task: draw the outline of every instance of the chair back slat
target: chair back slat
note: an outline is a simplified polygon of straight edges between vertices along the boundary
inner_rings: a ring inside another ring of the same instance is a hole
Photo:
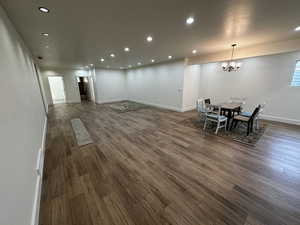
[[[204,100],[205,104],[211,104],[211,102],[209,98]]]
[[[229,103],[237,103],[241,105],[240,107],[240,111],[242,111],[243,108],[246,103],[246,97],[231,97],[229,101]]]
[[[261,114],[263,112],[266,105],[266,102],[262,102],[264,103],[260,104],[261,108],[260,106],[259,114]]]
[[[213,106],[214,110],[216,111],[218,116],[222,115],[221,114],[221,106]]]
[[[197,105],[197,111],[201,113],[206,113],[206,111],[207,111],[205,106],[204,99],[198,99],[196,103]]]
[[[258,105],[253,112],[250,118],[251,121],[253,121],[257,116],[260,111],[261,105]]]

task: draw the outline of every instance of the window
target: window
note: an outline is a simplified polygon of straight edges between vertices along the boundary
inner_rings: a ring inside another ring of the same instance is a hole
[[[292,83],[291,81],[291,86],[300,86],[300,60],[296,62],[296,65],[295,70],[293,76]]]

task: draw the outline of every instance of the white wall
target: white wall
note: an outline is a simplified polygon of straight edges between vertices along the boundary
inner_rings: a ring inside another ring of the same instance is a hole
[[[36,70],[39,83],[40,87],[40,89],[42,96],[45,106],[46,113],[48,113],[49,99],[48,101],[47,90],[50,94],[50,90],[48,90],[47,89],[47,87],[45,87],[43,78],[41,74],[40,68],[38,67],[36,67]],[[52,105],[52,101],[50,98],[50,102]]]
[[[184,76],[183,95],[183,111],[186,111],[191,110],[196,108],[196,101],[199,97],[200,90],[199,90],[201,67],[200,65],[187,65],[185,68],[184,72]]]
[[[77,74],[82,70],[64,69],[48,69],[42,68],[41,70],[41,74],[43,78],[45,90],[47,98],[49,104],[52,104],[52,99],[49,85],[48,78],[50,76],[62,76],[64,81],[65,95],[66,99],[66,103],[80,103],[81,101],[80,97],[78,84],[76,78]],[[86,73],[88,74],[88,70]]]
[[[222,70],[220,62],[197,65],[185,65],[184,61],[171,62],[133,69],[125,71],[117,70],[107,70],[97,69],[92,72],[95,86],[96,102],[101,103],[125,100],[126,99],[178,111],[185,111],[194,109],[196,100],[201,97],[206,97],[210,98],[215,102],[221,102],[226,101],[231,97],[246,97],[247,101],[245,109],[250,111],[259,103],[268,102],[264,114],[266,119],[274,120],[291,123],[300,123],[300,108],[296,102],[300,95],[300,88],[289,86],[294,70],[296,60],[300,59],[300,52],[294,52],[274,55],[254,57],[240,60],[243,64],[242,68],[237,72],[226,73]],[[73,80],[76,72],[72,71],[56,72],[54,73],[49,71],[45,74],[60,74],[68,77],[68,84],[74,89],[70,95],[74,100],[68,102],[80,102],[80,97],[77,91],[78,87],[72,86]]]
[[[178,111],[182,111],[182,96],[184,68],[184,61],[179,61],[170,63],[162,64],[158,64],[151,66],[144,67],[127,71],[127,84],[128,96],[129,100],[140,102],[147,104],[154,105],[160,107],[167,108]]]
[[[264,114],[267,119],[300,124],[300,108],[299,104],[300,96],[300,87],[291,87],[290,84],[294,70],[296,61],[300,59],[300,52],[295,52],[283,54],[256,57],[240,60],[243,64],[242,68],[237,72],[230,72],[232,73],[223,72],[221,68],[221,63],[211,63],[201,65],[200,91],[199,96],[211,98],[214,102],[220,102],[228,100],[231,97],[246,97],[247,99],[246,110],[252,110],[258,104],[266,101],[267,105]]]
[[[29,52],[18,35],[3,9],[0,7],[0,76],[2,80],[0,83],[0,100],[1,104],[0,115],[0,134],[1,140],[0,163],[0,175],[1,179],[0,194],[0,224],[25,225],[30,224],[38,176],[35,170],[39,150],[42,146],[43,129],[46,117],[38,85],[37,77],[34,70],[33,61]]]
[[[110,70],[96,69],[95,72],[95,86],[96,102],[98,103],[102,103],[118,101],[127,100],[128,98],[127,90],[126,85],[126,75],[124,71],[120,70]]]
[[[39,72],[39,78],[43,86],[43,94],[45,99],[46,99],[45,103],[47,104],[47,108],[51,105],[53,104],[53,100],[52,99],[50,87],[49,83],[48,78],[40,69]]]

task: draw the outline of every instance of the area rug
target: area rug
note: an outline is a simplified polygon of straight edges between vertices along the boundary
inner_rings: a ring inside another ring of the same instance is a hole
[[[78,145],[81,146],[93,143],[92,139],[91,139],[89,134],[87,130],[84,125],[80,119],[76,118],[71,120],[71,124],[75,135],[76,140]]]
[[[127,101],[123,101],[125,102],[121,102],[110,104],[109,106],[110,108],[117,112],[122,113],[133,111],[135,111],[149,107],[146,105],[135,102]]]
[[[252,146],[255,146],[262,136],[267,128],[265,124],[260,124],[260,125],[259,129],[254,129],[254,132],[250,133],[247,137],[247,128],[246,124],[239,124],[237,128],[236,128],[231,131],[225,131],[225,129],[224,128],[220,129],[217,135],[221,137],[227,138],[240,143]],[[179,122],[181,124],[185,126],[193,128],[198,130],[201,132],[215,135],[216,125],[215,123],[208,122],[206,129],[207,130],[203,130],[204,125],[204,121],[196,117],[193,117],[189,118]]]

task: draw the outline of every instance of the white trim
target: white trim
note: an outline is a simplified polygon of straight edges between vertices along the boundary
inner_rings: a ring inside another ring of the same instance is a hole
[[[129,99],[112,99],[110,100],[98,101],[95,103],[100,104],[110,103],[123,101],[127,101]]]
[[[38,225],[39,220],[40,202],[42,185],[43,171],[44,164],[45,148],[46,139],[47,129],[47,117],[45,117],[44,127],[43,130],[42,143],[38,153],[37,163],[36,167],[37,173],[37,180],[35,190],[34,200],[32,214],[31,221],[31,225]]]
[[[68,104],[77,103],[81,103],[81,101],[80,101],[74,100],[76,101],[68,101],[62,102]],[[60,104],[59,102],[58,104]]]
[[[190,111],[196,109],[196,106],[194,105],[190,106],[183,107],[182,112]]]
[[[172,110],[173,111],[182,112],[184,111],[180,108],[179,108],[172,106],[164,105],[153,103],[146,102],[138,100],[132,99],[128,100],[131,101],[143,104],[152,106],[160,108]]]
[[[285,123],[289,124],[300,125],[300,120],[296,120],[287,118],[274,116],[268,115],[261,115],[260,117],[263,119],[273,121]]]

